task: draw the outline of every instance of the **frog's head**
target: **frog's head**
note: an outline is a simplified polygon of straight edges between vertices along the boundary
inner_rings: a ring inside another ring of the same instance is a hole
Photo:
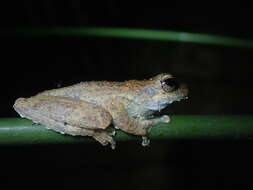
[[[143,105],[150,110],[157,111],[159,111],[175,101],[180,101],[181,99],[185,99],[187,98],[188,90],[185,85],[180,84],[178,80],[176,78],[169,74],[164,73],[156,76],[150,79],[147,84],[141,91],[141,97],[145,99],[146,100],[142,101]]]

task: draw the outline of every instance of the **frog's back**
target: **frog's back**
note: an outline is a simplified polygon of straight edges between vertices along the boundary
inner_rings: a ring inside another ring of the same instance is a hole
[[[117,96],[131,99],[131,97],[135,96],[141,88],[145,86],[148,82],[148,80],[139,81],[135,80],[129,80],[131,81],[119,82],[97,81],[83,82],[70,86],[62,88],[45,91],[41,93],[37,94],[40,95],[59,96],[76,98],[84,100],[91,102],[96,102],[101,101],[108,98],[109,97],[117,97]]]

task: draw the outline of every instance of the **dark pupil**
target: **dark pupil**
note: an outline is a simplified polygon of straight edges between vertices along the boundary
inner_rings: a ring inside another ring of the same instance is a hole
[[[172,78],[169,78],[165,80],[164,79],[163,84],[170,86],[172,89],[173,87],[173,91],[174,90],[178,89],[180,85],[178,81],[176,79]]]

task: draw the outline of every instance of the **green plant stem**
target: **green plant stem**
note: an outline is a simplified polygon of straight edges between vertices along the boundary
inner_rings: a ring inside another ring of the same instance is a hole
[[[91,27],[59,27],[57,28],[37,28],[22,30],[16,30],[20,33],[27,35],[38,35],[43,36],[47,35],[66,36],[83,36],[106,37],[121,38],[136,39],[149,40],[170,41],[188,43],[193,43],[215,45],[226,46],[244,48],[253,48],[253,40],[246,40],[230,37],[214,35],[197,33],[180,32],[176,31],[162,30],[135,29],[125,28],[113,28]]]
[[[237,139],[249,139],[253,137],[253,116],[249,115],[250,116],[245,115],[241,116],[231,115],[218,116],[214,115],[176,115],[171,117],[171,124],[165,124],[153,127],[150,134],[150,139],[165,139],[169,140],[174,139]],[[26,119],[16,118],[2,118],[0,121],[0,145],[18,145],[41,144],[77,143],[91,142],[91,138],[87,137],[75,137],[58,133],[47,129],[40,125],[33,125],[32,122]],[[115,137],[116,141],[133,140],[137,139],[136,136],[127,134],[117,129],[117,134]]]

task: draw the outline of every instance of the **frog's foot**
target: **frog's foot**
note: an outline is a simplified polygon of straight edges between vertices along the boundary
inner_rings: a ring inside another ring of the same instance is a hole
[[[163,115],[160,119],[162,123],[170,123],[170,117],[167,115]]]
[[[110,132],[111,136],[115,136],[116,134],[116,130],[112,130],[114,131]]]
[[[60,123],[58,123],[58,126],[55,122],[54,125],[45,128],[56,130],[55,131],[62,133],[60,134],[66,134],[74,136],[90,136],[94,138],[95,140],[99,141],[102,145],[107,146],[105,145],[111,144],[111,148],[115,150],[116,144],[111,135],[111,134],[105,131],[98,131],[89,129],[79,128],[81,127],[76,127],[68,125],[66,125],[63,127],[56,127],[63,125]],[[53,126],[55,127],[52,127]]]
[[[142,146],[148,146],[150,143],[150,138],[149,140],[147,136],[142,136]]]
[[[148,120],[146,121],[148,121],[148,125],[155,125],[163,123],[169,123],[170,121],[170,117],[167,115],[163,115],[163,116],[156,118]]]
[[[108,145],[109,142],[111,144],[111,148],[114,149],[115,149],[116,145],[116,144],[112,137],[108,132],[104,131],[97,131],[99,132],[95,132],[95,135],[94,133],[93,138],[100,142],[103,146]]]

